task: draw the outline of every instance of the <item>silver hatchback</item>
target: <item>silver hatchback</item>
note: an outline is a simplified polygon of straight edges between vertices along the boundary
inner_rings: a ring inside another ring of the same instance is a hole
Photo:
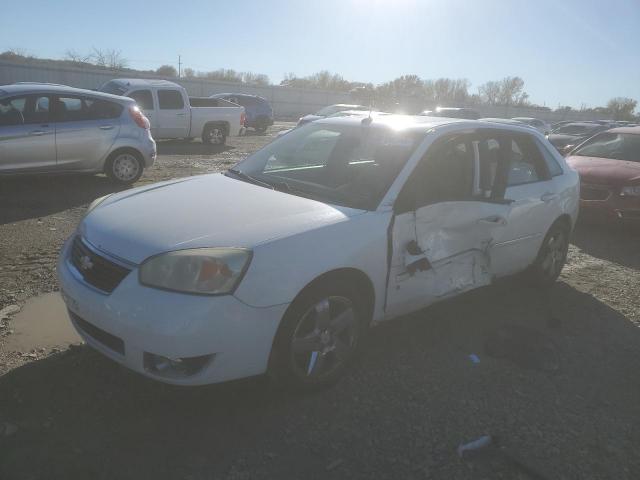
[[[116,182],[127,184],[138,181],[144,169],[152,165],[156,156],[156,145],[150,133],[148,120],[136,105],[135,101],[129,98],[59,85],[24,83],[0,86],[0,174],[69,172],[105,173]]]

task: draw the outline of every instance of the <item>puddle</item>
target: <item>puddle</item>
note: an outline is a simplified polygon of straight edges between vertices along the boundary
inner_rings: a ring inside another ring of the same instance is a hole
[[[29,299],[21,311],[12,318],[10,327],[15,332],[7,337],[6,349],[10,351],[29,351],[40,348],[49,348],[57,346],[65,347],[73,343],[79,343],[83,341],[73,328],[69,319],[66,308],[59,292],[53,292]]]

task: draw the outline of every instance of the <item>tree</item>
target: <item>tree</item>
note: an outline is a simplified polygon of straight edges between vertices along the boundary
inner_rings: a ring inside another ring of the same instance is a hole
[[[270,84],[268,76],[264,74],[260,74],[249,72],[242,72],[241,75],[243,83],[251,85],[266,86]]]
[[[72,62],[82,64],[91,63],[92,58],[91,54],[80,54],[77,50],[73,49],[67,49],[65,53],[64,59]]]
[[[500,83],[496,81],[488,81],[478,87],[478,91],[482,102],[483,102],[489,105],[496,105],[497,103],[501,88],[500,87]]]
[[[500,82],[500,88],[498,96],[498,104],[507,106],[514,105],[526,105],[527,101],[528,95],[524,90],[524,81],[521,77],[505,77]]]
[[[625,120],[629,121],[634,119],[633,113],[637,105],[637,101],[633,99],[625,97],[615,97],[608,101],[607,108],[610,114],[612,114],[615,120]]]
[[[159,67],[158,67],[155,73],[162,76],[169,77],[177,77],[178,73],[175,67],[171,65],[163,65]]]
[[[184,78],[194,78],[196,77],[196,73],[194,69],[190,68],[185,68],[182,73]]]
[[[93,63],[98,66],[117,70],[126,68],[128,64],[128,60],[122,56],[121,50],[110,49],[108,50],[103,50],[93,47],[93,52],[89,55]]]

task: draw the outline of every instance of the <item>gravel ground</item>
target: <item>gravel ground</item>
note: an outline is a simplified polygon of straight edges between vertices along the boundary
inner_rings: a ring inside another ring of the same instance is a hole
[[[208,387],[185,389],[158,384],[127,371],[85,347],[27,352],[9,352],[5,343],[12,329],[12,319],[0,319],[0,479],[260,479],[264,478],[545,479],[640,478],[640,380],[640,233],[598,225],[580,224],[575,232],[568,265],[551,293],[536,291],[515,278],[481,289],[374,329],[352,371],[335,388],[304,396],[274,390],[261,378]],[[13,305],[21,307],[28,298],[57,289],[53,265],[63,240],[71,234],[90,200],[114,190],[104,177],[0,178],[0,310]],[[143,176],[141,183],[222,170],[262,145],[287,124],[277,124],[265,135],[231,139],[225,148],[206,147],[200,143],[160,143],[158,163]],[[494,436],[494,446],[476,457],[459,459],[455,447],[486,434]],[[480,363],[471,362],[469,354],[477,354]]]

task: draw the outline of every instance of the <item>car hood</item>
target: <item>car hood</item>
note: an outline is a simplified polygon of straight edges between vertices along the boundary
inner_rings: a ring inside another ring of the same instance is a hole
[[[254,247],[262,243],[345,220],[364,211],[329,204],[273,190],[217,174],[210,174],[133,189],[110,196],[87,215],[80,225],[80,232],[91,244],[108,253],[129,262],[138,263],[155,254],[180,249],[204,247]]]
[[[640,184],[640,162],[635,162],[595,157],[575,156],[571,156],[566,158],[567,163],[576,170],[580,175],[582,183],[618,186]]]

